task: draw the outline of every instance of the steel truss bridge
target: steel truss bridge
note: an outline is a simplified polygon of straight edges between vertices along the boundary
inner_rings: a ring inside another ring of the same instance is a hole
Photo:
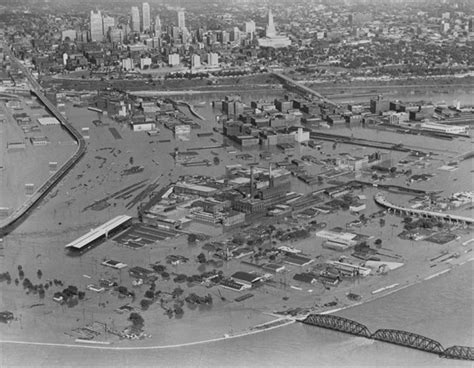
[[[399,345],[421,350],[432,353],[442,354],[445,351],[440,343],[432,339],[420,335],[405,331],[400,330],[386,329],[379,329],[370,337],[373,339],[378,340]]]
[[[366,326],[355,321],[351,320],[341,317],[331,315],[313,314],[307,317],[304,321],[304,323],[309,324],[320,327],[327,328],[334,330],[351,334],[368,338],[371,338],[371,334]]]
[[[447,358],[457,359],[468,360],[474,360],[474,348],[472,347],[460,346],[452,346],[452,347],[445,349],[441,356]]]
[[[375,333],[371,334],[367,326],[349,319],[332,315],[312,314],[300,321],[306,324],[329,329],[354,335],[385,342],[416,349],[431,353],[438,354],[440,357],[463,360],[474,360],[474,348],[462,346],[453,346],[444,350],[441,344],[437,341],[421,335],[401,330],[387,329],[378,329]]]

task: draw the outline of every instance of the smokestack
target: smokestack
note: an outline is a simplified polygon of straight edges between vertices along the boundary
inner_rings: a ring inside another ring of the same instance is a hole
[[[250,171],[250,195],[252,199],[254,196],[254,180],[253,176],[254,172],[253,166],[251,166]]]
[[[273,188],[274,184],[273,182],[272,167],[272,163],[270,163],[269,166],[269,187],[272,188]]]

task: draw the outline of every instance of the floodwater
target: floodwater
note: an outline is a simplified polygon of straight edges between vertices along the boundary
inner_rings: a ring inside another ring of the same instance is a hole
[[[291,367],[338,366],[344,367],[367,366],[383,366],[470,367],[472,363],[439,358],[437,355],[301,324],[296,324],[250,336],[200,345],[160,350],[119,351],[41,346],[3,345],[2,350],[1,366],[28,366],[32,364],[43,367],[63,366],[76,367],[94,366],[109,367],[118,365],[126,367],[147,366],[174,367],[276,367],[280,366]],[[440,342],[445,348],[454,345],[473,345],[473,314],[472,310],[473,294],[472,263],[470,262],[446,274],[374,301],[336,313],[338,315],[353,319],[366,325],[373,332],[379,328],[399,329],[424,335]]]
[[[472,367],[472,362],[441,359],[437,355],[301,324],[296,323],[289,326],[254,335],[205,344],[178,348],[150,350],[120,351],[51,346],[43,346],[0,344],[0,366],[77,367],[99,366],[104,367],[120,366],[129,367],[143,366],[182,367],[264,367],[365,366],[381,366]],[[456,267],[450,272],[374,301],[343,311],[338,311],[337,315],[352,319],[364,324],[373,332],[380,328],[398,329],[420,334],[438,341],[446,348],[455,345],[474,346],[473,311],[473,274],[472,261],[462,266]],[[461,163],[458,171],[446,176],[443,180],[457,178],[444,193],[461,190],[472,190],[472,159]],[[452,152],[452,158],[459,152],[465,152],[471,149],[471,141],[446,141],[423,137],[423,146],[436,152]],[[406,145],[419,145],[419,136],[404,135],[361,128],[355,128],[353,136],[390,141],[401,138]],[[343,133],[345,128],[341,128],[338,132]]]

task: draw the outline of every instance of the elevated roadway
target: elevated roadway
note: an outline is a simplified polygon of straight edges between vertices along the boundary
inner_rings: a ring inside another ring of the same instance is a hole
[[[375,202],[382,207],[386,208],[390,212],[391,212],[405,216],[416,216],[426,218],[436,218],[446,222],[455,223],[460,223],[470,225],[474,224],[474,218],[469,217],[450,214],[439,212],[422,210],[409,208],[398,206],[386,200],[384,196],[380,193],[377,193],[374,198]]]
[[[28,80],[31,86],[31,93],[37,97],[60,123],[77,143],[77,151],[45,182],[18,208],[11,214],[0,222],[0,236],[6,235],[12,231],[28,217],[36,206],[53,188],[75,165],[82,157],[86,151],[86,144],[84,139],[80,133],[75,129],[59,111],[55,105],[49,101],[43,93],[40,85],[33,77],[27,68],[12,55],[7,47],[3,49],[9,54],[11,62],[16,64]]]
[[[283,83],[296,89],[303,93],[318,97],[319,99],[328,104],[334,106],[339,105],[335,102],[327,98],[318,92],[298,82],[279,72],[273,71],[271,71],[272,75],[283,82]]]

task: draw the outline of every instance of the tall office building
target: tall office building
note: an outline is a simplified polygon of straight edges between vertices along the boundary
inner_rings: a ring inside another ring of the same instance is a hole
[[[193,54],[191,58],[191,67],[193,68],[197,68],[201,67],[201,60],[200,55],[196,54]]]
[[[178,26],[180,29],[184,29],[185,27],[185,14],[183,10],[181,10],[177,12],[178,18]]]
[[[245,26],[244,27],[246,35],[252,39],[253,39],[254,35],[256,31],[256,25],[254,21],[253,20],[251,21],[245,22]]]
[[[157,15],[155,19],[154,28],[155,35],[158,36],[161,34],[161,21],[158,15]]]
[[[276,31],[273,19],[273,15],[271,11],[271,9],[269,9],[268,14],[268,23],[266,29],[266,34],[265,32],[266,37],[272,37],[276,36]]]
[[[102,20],[103,24],[103,32],[104,38],[106,37],[109,30],[109,28],[113,28],[115,25],[115,19],[112,17],[108,16],[104,16]]]
[[[145,2],[145,3],[142,4],[143,22],[143,26],[142,28],[144,32],[146,31],[150,31],[151,29],[150,12],[150,8],[149,4]]]
[[[140,16],[138,7],[133,6],[131,9],[131,28],[133,32],[140,32]]]
[[[269,9],[268,16],[268,22],[266,28],[266,33],[265,37],[258,40],[259,46],[264,47],[279,48],[286,47],[291,45],[291,41],[288,37],[283,35],[279,35],[276,30],[271,9]]]
[[[238,27],[234,27],[231,32],[230,35],[230,41],[231,41],[235,42],[240,40],[240,31]]]
[[[98,42],[103,41],[103,29],[102,16],[100,11],[99,10],[96,14],[94,11],[91,11],[90,18],[90,40],[94,42]]]
[[[218,66],[218,54],[216,53],[208,53],[207,56],[207,62],[208,66]]]

